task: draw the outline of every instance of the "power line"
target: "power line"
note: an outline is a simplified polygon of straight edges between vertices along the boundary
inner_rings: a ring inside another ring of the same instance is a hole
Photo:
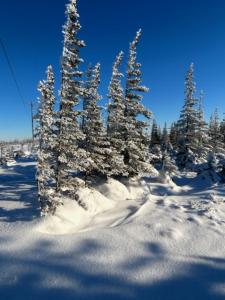
[[[19,96],[23,104],[24,108],[26,108],[26,104],[24,100],[24,98],[21,91],[19,83],[17,79],[17,78],[14,68],[12,64],[9,56],[8,53],[7,49],[2,39],[0,37],[0,45],[2,49],[6,59],[8,66],[14,82]]]

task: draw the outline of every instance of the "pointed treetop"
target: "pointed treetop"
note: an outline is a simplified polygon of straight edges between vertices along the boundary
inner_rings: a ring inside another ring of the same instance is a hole
[[[117,76],[121,77],[125,76],[123,74],[118,71],[120,70],[118,70],[120,65],[121,65],[124,55],[124,53],[122,50],[116,57],[113,67],[113,72],[112,77],[113,79],[113,76],[117,75]]]
[[[135,37],[133,41],[130,45],[131,48],[135,48],[136,47],[138,43],[142,33],[142,29],[139,29],[137,32]]]
[[[98,83],[100,83],[100,76],[101,64],[98,62],[95,66],[93,70],[95,78],[97,79]]]
[[[115,61],[114,68],[117,68],[121,63],[124,56],[124,52],[122,50],[117,56]]]
[[[47,81],[49,82],[53,80],[54,80],[54,76],[53,69],[52,65],[49,65],[47,68],[46,75],[47,73]]]
[[[79,17],[79,15],[77,11],[77,0],[70,0],[70,3],[67,4],[67,13],[69,14],[73,13],[76,14],[77,17]]]

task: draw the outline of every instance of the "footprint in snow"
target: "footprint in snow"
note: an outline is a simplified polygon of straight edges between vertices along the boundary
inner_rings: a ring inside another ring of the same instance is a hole
[[[172,218],[172,222],[173,221],[176,223],[183,223],[183,220],[181,218],[175,217],[177,218]]]
[[[193,223],[198,224],[196,225],[201,225],[202,223],[200,220],[194,217],[191,216],[187,218],[187,221]]]
[[[171,228],[168,229],[160,230],[159,233],[160,236],[171,239],[176,240],[177,240],[183,237],[183,236],[182,232],[177,229]]]
[[[165,201],[163,199],[159,199],[161,200],[156,201],[156,204],[160,206],[165,206]]]
[[[170,208],[175,209],[181,209],[181,207],[180,206],[175,204],[172,204],[171,203]]]

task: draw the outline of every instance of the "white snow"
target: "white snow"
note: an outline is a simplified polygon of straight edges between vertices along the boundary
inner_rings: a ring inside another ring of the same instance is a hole
[[[225,210],[224,185],[209,186],[202,179],[194,177],[194,174],[182,174],[173,181],[165,184],[147,178],[120,183],[115,179],[91,189],[86,188],[79,192],[82,199],[86,201],[89,209],[86,211],[79,207],[76,202],[67,200],[64,206],[59,209],[55,217],[51,217],[39,220],[37,212],[36,191],[34,180],[35,163],[31,162],[21,162],[10,168],[0,169],[0,300],[46,300],[109,299],[174,300],[225,299]]]

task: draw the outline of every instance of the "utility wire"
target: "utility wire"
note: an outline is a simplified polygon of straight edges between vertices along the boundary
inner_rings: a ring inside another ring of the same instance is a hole
[[[19,83],[17,79],[17,77],[12,63],[11,62],[10,57],[9,57],[7,49],[2,39],[0,37],[0,45],[2,49],[6,59],[8,66],[14,82],[19,96],[23,104],[24,108],[26,108],[26,104],[24,100],[24,98],[21,91]]]

